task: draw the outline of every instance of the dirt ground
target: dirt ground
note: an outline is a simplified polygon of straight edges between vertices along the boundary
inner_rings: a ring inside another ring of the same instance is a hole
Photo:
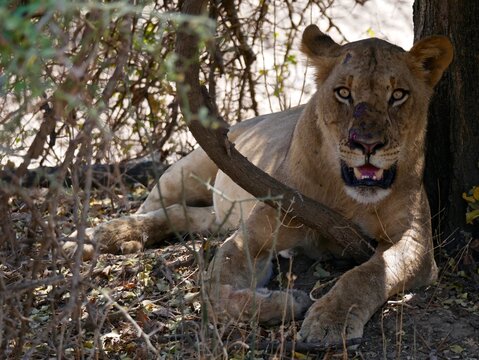
[[[451,268],[452,262],[444,266],[440,279],[437,283],[426,288],[421,288],[389,300],[372,318],[366,326],[362,342],[357,351],[349,351],[348,358],[374,359],[479,359],[479,284],[470,280],[463,272],[453,272]],[[305,289],[318,281],[325,283],[339,275],[347,266],[335,264],[314,263],[303,256],[299,256],[293,263],[293,271],[298,277],[295,282]],[[287,264],[282,267],[288,269]]]
[[[6,257],[0,266],[3,289],[0,322],[3,337],[2,348],[5,358],[21,356],[28,359],[62,358],[71,359],[286,359],[479,359],[479,285],[477,267],[462,269],[460,256],[454,259],[441,253],[439,260],[441,272],[439,281],[434,285],[407,293],[392,299],[379,310],[367,324],[362,342],[356,350],[326,349],[322,348],[308,349],[293,341],[302,321],[279,326],[263,327],[253,323],[211,323],[206,320],[207,304],[203,299],[201,289],[201,277],[208,252],[212,252],[221,240],[194,237],[187,239],[176,239],[156,249],[149,249],[140,254],[130,255],[102,254],[95,260],[82,263],[78,270],[71,261],[59,257],[53,258],[45,252],[40,259],[32,252],[31,240],[17,255],[21,261]],[[291,259],[280,259],[269,287],[279,287],[292,280],[295,287],[311,292],[317,298],[331,286],[340,274],[352,265],[337,261],[317,263],[299,254]],[[28,213],[12,213],[16,228],[25,229],[25,242],[34,235],[28,232],[30,220]],[[108,206],[99,202],[92,204],[92,218],[97,222],[110,216]],[[29,274],[41,268],[40,277],[33,282]],[[63,228],[66,232],[71,223],[67,212]],[[14,347],[22,336],[22,350]],[[79,274],[80,282],[74,282]],[[46,251],[40,246],[37,251]]]
[[[220,326],[222,346],[227,348],[228,358],[239,359],[247,358],[262,359],[279,358],[316,359],[344,359],[479,359],[479,284],[473,282],[462,272],[453,272],[447,263],[437,284],[393,298],[379,310],[367,324],[362,342],[357,350],[351,350],[346,354],[343,350],[315,351],[309,353],[305,350],[290,352],[287,347],[294,343],[294,333],[299,329],[301,322],[277,327],[259,327],[249,324],[236,324],[225,327]],[[201,334],[201,303],[193,301],[180,311],[178,305],[199,289],[195,277],[197,270],[194,257],[185,246],[176,244],[149,251],[144,254],[129,257],[104,255],[107,262],[114,268],[118,262],[132,261],[145,266],[159,257],[165,260],[153,264],[150,273],[153,282],[163,280],[175,285],[171,294],[148,299],[162,305],[162,311],[172,314],[180,312],[187,316],[173,318],[179,321],[174,332],[163,326],[161,344],[156,345],[165,358],[175,358],[181,353],[181,358],[225,358],[218,349],[199,350],[192,346],[190,337],[207,337],[212,335]],[[282,258],[270,287],[277,287],[279,282],[294,277],[295,287],[307,290],[319,284],[331,284],[351,264],[343,263],[317,263],[300,255],[292,259],[292,275],[289,274],[290,260]],[[155,311],[149,313],[144,311],[152,329],[163,321],[155,322]],[[314,292],[315,297],[328,290],[327,286]],[[278,340],[284,343],[283,349],[275,345]],[[135,281],[137,274],[131,273],[131,281]],[[110,280],[108,286],[113,288],[116,284]],[[133,316],[139,317],[138,312],[133,312]],[[175,333],[180,336],[169,339]],[[197,242],[196,249],[201,247]],[[235,344],[243,344],[238,348]]]

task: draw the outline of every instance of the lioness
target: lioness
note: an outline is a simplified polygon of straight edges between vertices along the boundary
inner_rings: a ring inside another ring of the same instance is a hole
[[[453,52],[450,41],[446,37],[434,36],[418,41],[409,52],[382,40],[368,39],[340,46],[312,24],[305,29],[300,47],[316,70],[317,91],[307,104],[290,110],[245,121],[231,128],[229,138],[240,152],[261,168],[291,187],[341,213],[356,224],[368,235],[379,242],[376,251],[370,260],[345,273],[330,291],[311,306],[309,297],[301,291],[270,291],[263,288],[271,273],[271,258],[274,253],[301,245],[319,250],[310,253],[341,252],[337,245],[323,241],[320,235],[285,216],[279,217],[276,210],[260,202],[241,202],[231,207],[232,201],[251,197],[215,166],[202,149],[197,149],[174,165],[164,174],[136,214],[106,223],[87,231],[87,235],[107,252],[131,252],[141,250],[145,244],[157,241],[172,230],[209,231],[221,224],[228,228],[240,227],[219,249],[208,269],[207,288],[212,309],[216,315],[246,320],[256,315],[260,321],[270,323],[301,316],[309,307],[299,337],[308,342],[336,343],[343,339],[360,338],[365,324],[373,314],[390,296],[410,288],[429,284],[436,279],[437,269],[433,255],[429,207],[422,181],[424,165],[424,143],[428,105],[434,87],[451,61]],[[213,183],[216,190],[213,195],[204,183]],[[209,207],[193,207],[198,202],[213,204]],[[93,250],[93,244],[85,247],[87,257]],[[75,247],[72,241],[66,243],[66,248]]]

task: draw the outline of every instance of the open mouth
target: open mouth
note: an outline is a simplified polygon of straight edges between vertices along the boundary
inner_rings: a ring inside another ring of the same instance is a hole
[[[394,180],[396,172],[396,166],[394,165],[388,169],[384,169],[378,168],[370,164],[366,164],[359,167],[348,167],[344,161],[341,161],[341,169],[342,177],[346,185],[353,187],[364,186],[370,187],[374,186],[387,189],[391,186]]]

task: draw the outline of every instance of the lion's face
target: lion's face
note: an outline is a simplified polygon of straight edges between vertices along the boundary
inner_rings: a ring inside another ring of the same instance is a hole
[[[309,55],[317,69],[316,120],[323,136],[323,142],[329,147],[331,159],[341,176],[347,194],[361,203],[373,203],[382,200],[392,191],[399,176],[408,176],[421,177],[423,148],[428,103],[431,95],[433,86],[438,79],[431,79],[431,69],[425,74],[424,67],[426,63],[424,59],[418,59],[413,48],[410,53],[379,39],[369,39],[340,46],[314,28],[312,34],[306,30],[303,39],[302,49]],[[439,54],[448,57],[441,65],[447,67],[452,57],[444,49],[436,48],[440,51],[431,54],[437,59]],[[327,48],[327,53],[319,54],[320,49]]]
[[[383,199],[390,193],[396,179],[397,172],[407,165],[409,151],[413,151],[415,141],[422,138],[424,131],[427,106],[426,100],[431,92],[423,87],[418,88],[413,75],[407,65],[404,51],[380,40],[372,39],[345,46],[336,64],[318,88],[318,103],[317,110],[322,112],[317,118],[319,125],[333,147],[340,169],[346,192],[361,203],[372,203]],[[322,110],[328,105],[328,111]]]

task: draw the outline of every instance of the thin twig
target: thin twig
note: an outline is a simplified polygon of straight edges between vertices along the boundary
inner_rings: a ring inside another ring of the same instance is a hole
[[[149,334],[146,334],[143,330],[134,319],[130,316],[128,312],[114,300],[110,296],[107,291],[102,289],[101,292],[104,297],[108,300],[108,304],[113,306],[120,311],[123,316],[131,323],[137,332],[137,336],[143,338],[148,347],[155,355],[159,355],[158,351],[151,342]]]
[[[350,339],[344,342],[346,343],[341,342],[328,344],[316,343],[308,343],[297,341],[285,341],[269,340],[263,339],[255,341],[255,350],[264,350],[273,351],[277,350],[281,348],[284,351],[289,352],[296,351],[294,352],[309,353],[314,354],[323,353],[332,350],[343,350],[345,345],[346,348],[356,346],[361,344],[362,339],[358,338]],[[230,345],[230,346],[237,342],[235,339]],[[247,345],[248,341],[241,341]]]

